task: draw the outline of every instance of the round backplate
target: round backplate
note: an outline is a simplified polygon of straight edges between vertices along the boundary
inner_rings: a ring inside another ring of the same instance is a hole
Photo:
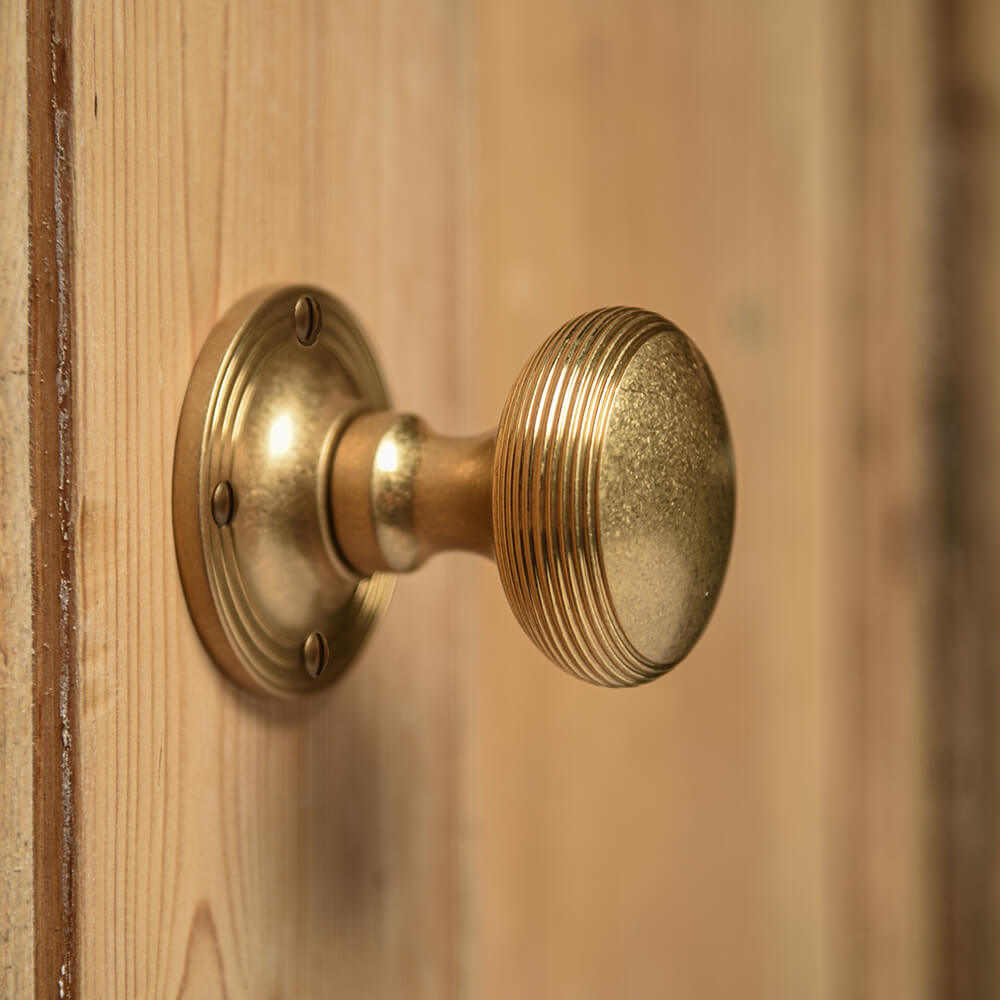
[[[173,514],[176,550],[186,598],[200,636],[217,663],[239,684],[257,693],[290,696],[320,691],[344,672],[392,595],[393,577],[381,573],[362,579],[342,563],[332,538],[329,514],[329,462],[336,440],[353,414],[390,406],[383,379],[364,332],[344,305],[332,296],[312,287],[258,290],[237,302],[214,328],[196,362],[182,408],[173,469]]]

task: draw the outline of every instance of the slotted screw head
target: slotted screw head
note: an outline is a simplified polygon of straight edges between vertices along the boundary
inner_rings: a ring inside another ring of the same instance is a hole
[[[303,645],[303,665],[310,677],[317,678],[321,675],[329,660],[330,652],[326,637],[321,632],[313,632],[308,636]]]
[[[310,346],[317,341],[322,325],[322,316],[319,304],[312,295],[302,295],[297,300],[294,309],[294,326],[297,339],[304,346]]]
[[[234,510],[234,493],[231,483],[227,480],[222,480],[214,487],[211,497],[211,508],[213,519],[217,525],[221,527],[230,523]]]

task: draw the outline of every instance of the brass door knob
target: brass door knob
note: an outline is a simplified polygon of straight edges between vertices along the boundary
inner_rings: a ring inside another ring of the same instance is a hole
[[[658,677],[685,656],[704,629],[719,594],[731,546],[735,491],[731,445],[723,406],[706,362],[687,336],[662,317],[640,309],[610,308],[584,314],[557,330],[528,361],[508,396],[497,430],[475,438],[439,437],[416,416],[393,412],[368,341],[342,303],[316,288],[258,292],[237,304],[217,326],[197,362],[181,416],[174,472],[174,517],[179,566],[194,620],[208,648],[231,676],[251,689],[279,694],[305,693],[332,681],[346,668],[390,595],[392,574],[414,570],[435,552],[461,548],[494,557],[511,608],[528,635],[554,662],[580,678],[608,686],[634,685]]]

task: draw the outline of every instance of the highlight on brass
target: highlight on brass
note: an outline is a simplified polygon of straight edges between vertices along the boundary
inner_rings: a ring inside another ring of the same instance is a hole
[[[437,435],[417,416],[393,411],[369,341],[342,302],[316,288],[259,291],[236,304],[216,327],[196,363],[181,416],[174,468],[174,525],[182,581],[195,624],[212,655],[229,675],[251,690],[287,696],[319,690],[342,675],[390,599],[393,574],[413,571],[434,553],[463,549],[494,559],[513,613],[531,639],[553,662],[581,679],[608,686],[631,686],[658,677],[686,655],[708,622],[721,588],[732,540],[735,488],[731,445],[723,407],[707,363],[686,335],[655,312],[621,307],[597,310],[570,321],[541,345],[515,381],[495,430],[466,438]]]
[[[509,603],[526,632],[552,660],[580,678],[608,686],[634,685],[657,677],[684,657],[702,632],[715,605],[727,565],[734,520],[733,460],[724,410],[708,367],[690,340],[663,317],[639,309],[617,308],[591,312],[565,325],[543,345],[525,367],[509,396],[498,427],[492,504],[497,563]]]

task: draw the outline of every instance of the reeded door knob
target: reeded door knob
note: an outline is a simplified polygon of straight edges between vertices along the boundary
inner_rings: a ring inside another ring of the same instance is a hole
[[[419,417],[390,411],[383,382],[365,336],[340,302],[315,288],[256,293],[236,305],[214,331],[197,363],[181,417],[174,474],[174,514],[179,564],[192,615],[208,648],[231,676],[254,690],[283,694],[313,691],[345,670],[391,592],[391,574],[413,570],[436,552],[459,548],[494,557],[511,609],[529,636],[551,660],[579,678],[609,686],[635,685],[658,677],[685,656],[705,627],[719,594],[731,546],[735,491],[731,445],[722,403],[706,362],[687,336],[662,317],[640,309],[608,308],[582,315],[553,334],[524,366],[509,395],[495,431],[473,439],[434,435]]]

